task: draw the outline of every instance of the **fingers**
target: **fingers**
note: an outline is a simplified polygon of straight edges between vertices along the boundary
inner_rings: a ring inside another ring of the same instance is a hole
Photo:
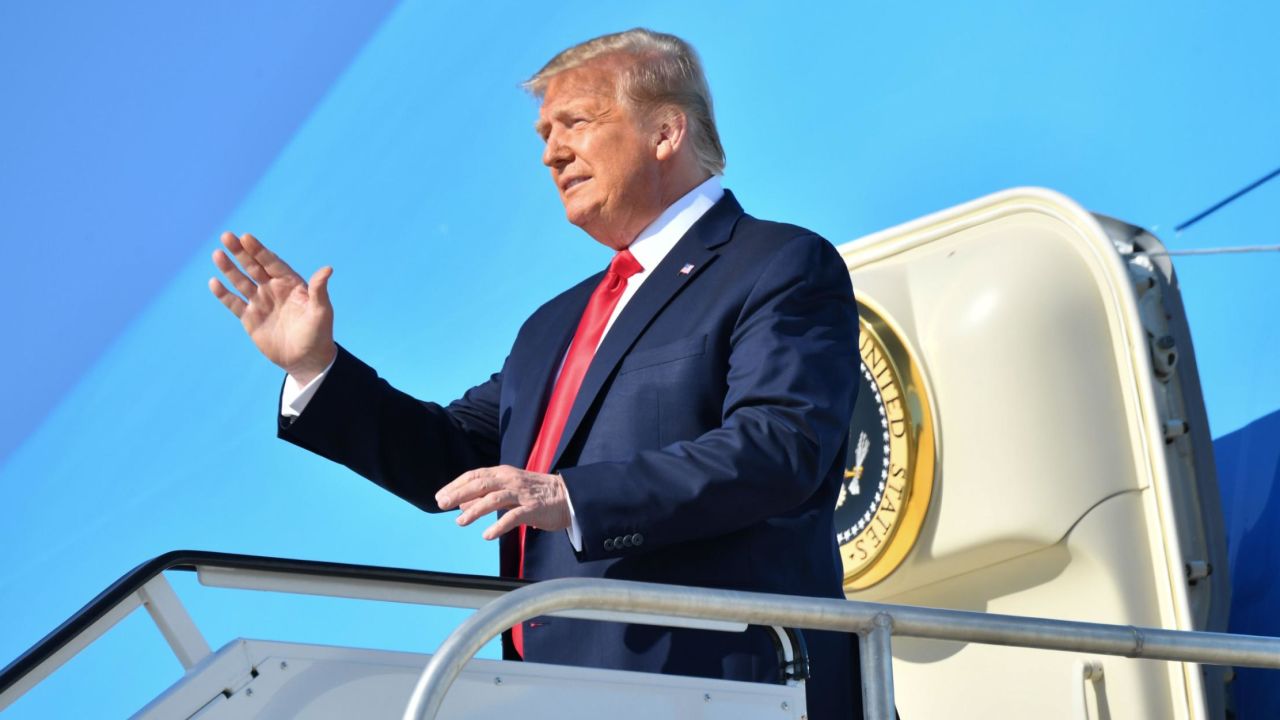
[[[213,261],[215,265],[237,290],[247,299],[251,301],[257,291],[257,285],[236,266],[223,250],[215,250],[213,254]]]
[[[503,514],[494,524],[487,528],[482,535],[485,540],[493,540],[498,538],[522,524],[525,516],[529,513],[525,508],[517,508]]]
[[[333,273],[333,268],[330,266],[325,266],[316,271],[312,276],[308,285],[308,290],[311,296],[323,307],[331,307],[331,304],[327,287],[329,279]]]
[[[486,495],[473,502],[467,504],[467,508],[457,517],[456,521],[459,526],[466,526],[478,519],[498,510],[510,510],[520,505],[517,493],[509,490],[500,490]]]
[[[465,503],[478,499],[494,488],[491,483],[498,468],[482,468],[466,472],[439,490],[435,497],[437,503],[442,510],[447,510]]]
[[[462,511],[456,521],[461,526],[465,526],[492,512],[506,510],[502,517],[484,532],[485,539],[493,540],[521,524],[545,530],[557,530],[569,527],[571,520],[562,480],[559,476],[532,472],[509,466],[499,466],[474,470],[463,474],[437,492],[436,500],[441,509],[460,507]]]
[[[244,247],[237,236],[230,232],[223,232],[220,239],[223,245],[232,254],[248,276],[258,283],[266,282],[271,278],[265,270]]]
[[[247,308],[247,303],[239,297],[227,289],[220,281],[215,278],[210,278],[208,285],[214,296],[239,319]]]
[[[270,277],[279,278],[298,275],[290,266],[269,250],[255,237],[251,234],[246,233],[240,237],[240,243],[245,249]]]
[[[463,511],[456,520],[460,526],[469,525],[477,519],[497,510],[516,508],[521,504],[521,490],[526,472],[510,466],[498,466],[489,468],[482,468],[466,472],[444,487],[436,495],[436,501],[443,511],[457,506]]]

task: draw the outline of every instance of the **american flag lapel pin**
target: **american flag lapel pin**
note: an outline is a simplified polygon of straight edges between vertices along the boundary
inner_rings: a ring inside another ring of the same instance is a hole
[[[694,264],[690,263],[686,263],[679,271],[680,276],[681,275],[689,276],[694,268]]]

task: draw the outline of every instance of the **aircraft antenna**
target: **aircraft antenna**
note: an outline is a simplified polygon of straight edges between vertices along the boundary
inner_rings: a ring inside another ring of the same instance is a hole
[[[1280,175],[1280,167],[1267,175],[1257,180],[1175,227],[1175,232],[1179,233],[1251,191],[1272,179]]]

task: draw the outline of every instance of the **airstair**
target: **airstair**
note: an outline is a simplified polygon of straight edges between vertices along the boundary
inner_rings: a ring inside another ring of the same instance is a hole
[[[134,715],[136,719],[363,718],[478,718],[517,713],[526,718],[805,718],[803,634],[790,628],[835,630],[859,634],[866,719],[893,719],[892,637],[903,636],[1162,660],[1280,669],[1280,639],[1087,623],[882,604],[591,579],[562,579],[533,584],[488,577],[178,550],[151,560],[125,575],[0,673],[0,711],[132,612],[144,607],[185,669],[184,676]],[[742,631],[749,623],[775,628],[784,681],[774,685],[477,659],[473,656],[490,640],[515,623],[540,615]],[[477,609],[432,655],[237,638],[214,653],[164,576],[167,571],[194,571],[205,586],[469,608]],[[1096,665],[1080,664],[1081,678],[1091,683],[1103,679]],[[1075,704],[1081,718],[1090,716],[1084,692]]]

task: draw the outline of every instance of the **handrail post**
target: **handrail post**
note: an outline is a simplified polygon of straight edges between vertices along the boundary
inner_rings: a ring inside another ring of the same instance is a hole
[[[559,579],[528,586],[499,597],[478,610],[454,630],[431,656],[415,686],[403,715],[403,720],[434,720],[448,691],[464,667],[487,642],[507,628],[532,617],[558,609],[556,600],[562,600],[565,593],[555,593],[559,588],[573,588],[582,581]],[[582,598],[580,594],[573,594],[572,599]]]
[[[211,648],[163,574],[157,574],[136,592],[160,632],[175,654],[185,670],[189,670],[212,654]]]
[[[861,673],[864,720],[894,720],[895,714],[891,643],[892,629],[892,619],[887,613],[879,613],[874,617],[872,627],[859,635]]]

